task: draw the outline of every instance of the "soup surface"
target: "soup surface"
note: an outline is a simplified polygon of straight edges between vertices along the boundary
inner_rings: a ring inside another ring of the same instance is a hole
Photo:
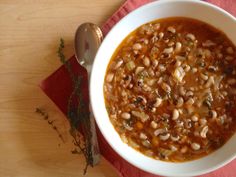
[[[111,122],[123,141],[132,147],[146,155],[156,159],[168,161],[181,162],[198,158],[208,154],[222,146],[234,133],[236,129],[236,56],[236,48],[224,33],[203,22],[187,18],[177,17],[158,20],[141,26],[124,39],[112,57],[108,66],[104,82],[104,92],[106,108]]]

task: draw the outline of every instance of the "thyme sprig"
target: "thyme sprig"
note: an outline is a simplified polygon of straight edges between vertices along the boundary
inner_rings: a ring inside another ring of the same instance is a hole
[[[82,93],[82,87],[81,81],[82,83],[82,78],[83,77],[79,76],[78,77],[74,75],[70,64],[66,59],[65,54],[64,56],[63,50],[65,46],[64,41],[61,37],[57,53],[60,60],[65,66],[72,80],[73,84],[73,90],[68,100],[67,109],[67,117],[70,123],[70,133],[73,138],[74,142],[74,145],[79,148],[72,151],[74,152],[71,153],[78,152],[82,152],[82,153],[85,157],[86,161],[86,165],[84,170],[84,174],[86,174],[87,169],[89,165],[93,166],[92,146],[91,141],[92,135],[90,127],[90,121],[89,117],[90,113],[88,108],[85,103]],[[79,126],[81,126],[84,137],[79,131]],[[77,154],[79,153],[74,153]]]
[[[44,119],[45,120],[46,120],[51,127],[55,130],[59,137],[62,141],[64,144],[65,142],[65,141],[62,135],[59,131],[55,124],[54,123],[55,120],[49,120],[49,116],[47,112],[41,108],[36,108],[35,111],[37,113],[43,117]]]
[[[62,64],[64,64],[67,70],[68,71],[71,78],[74,84],[76,82],[75,77],[73,73],[71,68],[71,64],[67,61],[65,56],[63,52],[63,50],[65,47],[64,41],[61,37],[60,41],[59,48],[58,46],[57,54]]]

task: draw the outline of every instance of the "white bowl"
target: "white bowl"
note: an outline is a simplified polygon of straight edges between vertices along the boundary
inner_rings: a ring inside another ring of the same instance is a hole
[[[106,140],[117,153],[133,165],[141,169],[151,173],[166,176],[193,176],[203,174],[214,170],[226,164],[235,158],[236,154],[236,135],[233,136],[224,146],[207,156],[196,160],[180,163],[174,163],[155,160],[144,155],[130,147],[126,144],[122,142],[118,134],[115,130],[109,119],[105,106],[104,101],[103,86],[106,69],[110,59],[117,47],[128,34],[143,24],[152,21],[156,19],[177,16],[188,17],[198,19],[212,25],[225,33],[234,44],[236,44],[236,18],[220,8],[202,1],[186,0],[167,0],[165,1],[155,1],[139,8],[125,17],[117,24],[113,28],[105,38],[97,53],[92,69],[90,81],[90,98],[93,112],[98,126]]]

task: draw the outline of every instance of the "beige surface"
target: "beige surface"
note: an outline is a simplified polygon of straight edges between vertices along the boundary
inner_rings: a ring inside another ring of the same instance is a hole
[[[80,23],[88,21],[101,24],[122,4],[123,0],[0,0],[0,106],[0,177],[7,177],[76,177],[83,176],[82,174],[85,163],[84,158],[80,155],[74,155],[70,152],[73,148],[70,137],[68,133],[68,126],[62,114],[43,92],[38,88],[37,84],[61,65],[56,55],[59,37],[63,37],[66,42],[66,54],[69,58],[73,53],[73,36],[76,28]],[[115,177],[117,175],[113,168],[103,159],[98,167],[88,169],[87,177],[93,176],[100,177]],[[55,131],[38,115],[34,111],[37,106],[43,107],[47,110],[51,118],[56,120],[56,123],[62,133],[66,143],[62,143]]]

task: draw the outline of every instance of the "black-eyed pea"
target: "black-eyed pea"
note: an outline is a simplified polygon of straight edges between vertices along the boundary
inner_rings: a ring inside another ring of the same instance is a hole
[[[195,36],[193,34],[189,33],[186,35],[186,38],[191,40],[194,41],[195,40]]]
[[[150,66],[150,62],[149,58],[145,56],[143,60],[143,64],[147,67]]]
[[[167,31],[172,32],[170,33],[175,33],[176,31],[176,30],[173,26],[169,26],[167,29]]]
[[[194,150],[199,150],[201,148],[200,144],[193,142],[195,143],[191,143],[191,148]]]
[[[147,136],[143,133],[141,131],[140,136],[139,134],[140,139],[145,140],[147,139]]]
[[[161,140],[165,141],[169,139],[170,135],[169,133],[164,133],[159,135],[160,140]]]
[[[173,50],[173,47],[168,47],[170,48],[165,48],[163,51],[163,53],[169,54],[173,52],[174,48]]]
[[[179,111],[176,109],[174,109],[172,113],[172,120],[177,120],[179,117]]]
[[[175,51],[176,52],[180,52],[182,47],[182,44],[180,42],[176,42]]]
[[[208,126],[204,126],[201,131],[200,134],[200,135],[202,138],[206,138],[206,137],[208,130]]]
[[[122,118],[127,120],[131,118],[131,117],[130,113],[125,112],[124,111],[121,115]]]
[[[151,121],[150,126],[154,129],[156,129],[158,125],[155,121]]]
[[[199,118],[197,114],[194,114],[191,118],[191,119],[193,122],[197,122]]]

